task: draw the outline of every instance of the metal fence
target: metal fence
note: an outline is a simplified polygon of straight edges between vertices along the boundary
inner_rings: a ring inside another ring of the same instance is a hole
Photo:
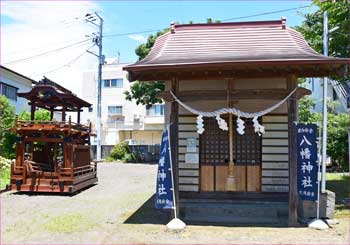
[[[141,159],[137,162],[146,163],[157,163],[159,159],[160,147],[159,143],[155,145],[129,145],[130,150],[137,155],[139,155]],[[115,145],[103,145],[101,151],[102,159],[103,159],[107,158],[110,154],[110,152],[114,146]],[[90,150],[92,158],[96,160],[96,145],[92,145]]]

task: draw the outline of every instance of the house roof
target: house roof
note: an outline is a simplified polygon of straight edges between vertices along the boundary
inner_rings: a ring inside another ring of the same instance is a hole
[[[51,108],[62,107],[66,107],[68,111],[77,111],[81,109],[79,108],[86,107],[90,107],[91,104],[81,99],[74,94],[69,90],[52,81],[45,77],[37,83],[29,92],[21,93],[17,93],[18,96],[23,97],[33,103],[38,107],[50,110]]]
[[[9,72],[21,77],[30,81],[32,84],[36,84],[38,82],[24,75],[10,69],[2,65],[0,65],[0,68],[8,71]]]
[[[123,68],[129,72],[130,80],[142,79],[142,75],[149,71],[159,71],[171,68],[174,71],[187,68],[225,68],[233,70],[239,66],[253,65],[261,67],[265,66],[278,68],[282,66],[299,65],[321,66],[330,65],[334,67],[328,67],[330,73],[333,73],[342,66],[350,64],[350,59],[344,59],[328,57],[319,54],[310,47],[300,33],[286,26],[286,22],[284,18],[280,20],[274,21],[244,22],[203,24],[171,25],[171,30],[158,38],[149,54],[142,60],[131,65],[126,66]],[[314,67],[304,71],[305,75],[323,75]],[[301,76],[303,72],[299,71]]]

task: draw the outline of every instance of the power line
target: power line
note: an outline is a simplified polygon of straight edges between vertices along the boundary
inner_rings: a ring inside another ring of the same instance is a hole
[[[134,32],[125,33],[113,34],[105,35],[102,37],[112,37],[123,36],[127,35],[140,34],[152,32],[158,31],[162,31],[162,29],[155,29],[153,30],[149,30]]]
[[[41,53],[31,56],[17,60],[12,61],[4,63],[4,65],[8,65],[10,64],[17,63],[29,60],[30,59],[36,58],[42,56],[52,53],[60,51],[77,45],[80,44],[85,43],[91,40],[91,38],[89,38],[69,45],[62,47],[51,50]]]
[[[310,5],[306,6],[292,8],[280,10],[270,12],[266,12],[252,15],[237,17],[223,20],[223,22],[234,20],[242,19],[246,18],[255,17],[266,15],[273,14],[277,13],[286,12],[293,10],[301,9],[306,8],[312,6]]]
[[[40,50],[50,48],[47,46],[44,48],[41,46],[42,47],[37,46],[37,47],[30,48],[30,50],[28,50],[28,48],[20,50],[18,50],[11,52],[5,54],[8,55],[14,55],[19,53],[23,53],[27,51],[27,52],[30,51],[42,49]],[[50,43],[47,43],[46,45],[54,46],[62,44],[70,43],[74,41],[75,42],[77,42],[77,39],[70,39],[70,40],[53,43],[54,42]],[[79,40],[81,40],[80,38]]]
[[[222,22],[224,22],[234,20],[243,19],[248,18],[261,16],[273,14],[277,13],[286,12],[294,10],[302,9],[312,6],[310,5],[306,6],[304,6],[286,9],[278,10],[269,12],[265,12],[252,15],[243,16],[227,19],[222,20]],[[125,36],[130,35],[147,33],[159,31],[161,31],[164,29],[155,29],[151,30],[146,30],[142,31],[125,33],[121,33],[105,35],[102,37],[114,37]]]
[[[43,75],[49,74],[56,71],[68,66],[69,66],[75,62],[85,54],[88,52],[86,51],[85,51],[73,59],[71,60],[67,63],[63,65],[43,73],[36,74],[30,75],[33,77]],[[96,45],[93,45],[88,48],[89,49],[91,48]]]

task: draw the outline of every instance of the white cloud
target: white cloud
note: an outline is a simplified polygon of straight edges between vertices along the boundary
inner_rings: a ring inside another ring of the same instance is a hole
[[[132,34],[134,35],[128,35],[128,39],[129,38],[133,40],[140,42],[146,42],[147,40],[147,38],[141,35],[137,34]]]
[[[80,41],[88,38],[84,36],[98,30],[92,25],[84,22],[83,18],[87,12],[99,11],[98,5],[91,1],[79,1],[75,2],[55,1],[32,1],[34,2],[1,1],[1,15],[9,17],[12,21],[7,24],[2,24],[1,31],[1,64],[22,74],[37,80],[41,79],[46,72],[53,71],[45,75],[79,95],[81,95],[82,71],[93,66],[97,65],[97,58],[87,53],[82,56],[73,62],[72,61],[84,52],[87,48],[91,46],[92,42],[74,46],[52,54],[42,56],[22,62],[14,63],[6,65],[6,63],[35,55],[51,50],[69,45]],[[61,69],[57,69],[69,63],[71,64]],[[92,50],[96,50],[95,46]]]

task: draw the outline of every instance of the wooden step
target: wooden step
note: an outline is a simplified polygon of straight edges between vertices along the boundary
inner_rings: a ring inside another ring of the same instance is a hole
[[[288,214],[288,203],[284,202],[266,202],[245,201],[241,200],[238,202],[222,202],[218,201],[206,203],[200,202],[190,202],[188,201],[182,204],[182,209],[185,221],[197,223],[219,223],[242,224],[258,224],[281,225],[286,225]]]

